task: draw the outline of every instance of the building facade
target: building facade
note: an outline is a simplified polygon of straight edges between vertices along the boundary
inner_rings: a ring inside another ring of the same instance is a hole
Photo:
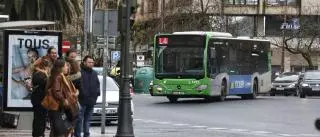
[[[320,0],[138,0],[138,5],[139,5],[136,16],[136,20],[148,27],[153,28],[150,30],[146,30],[151,40],[146,42],[148,44],[152,43],[152,36],[157,33],[162,33],[178,31],[203,30],[216,31],[223,31],[231,33],[235,36],[247,36],[265,39],[269,39],[273,45],[282,46],[285,40],[289,40],[292,42],[286,42],[287,46],[300,48],[303,45],[307,45],[311,44],[312,60],[314,68],[320,68],[317,51],[320,41],[316,30],[320,30],[317,23],[320,23]],[[298,54],[292,54],[288,52],[285,52],[285,71],[303,71],[308,68],[308,63]],[[281,59],[281,51],[279,54],[279,48],[274,46],[272,59],[275,70],[280,66],[279,62]],[[310,38],[316,37],[310,41]],[[202,16],[206,18],[198,18]],[[177,21],[172,21],[174,19]],[[203,23],[207,21],[208,23]]]

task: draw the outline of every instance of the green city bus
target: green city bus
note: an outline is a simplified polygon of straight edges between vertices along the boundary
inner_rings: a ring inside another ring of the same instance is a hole
[[[242,37],[233,37],[230,33],[214,32],[190,31],[188,32],[175,32],[171,34],[157,34],[154,39],[153,67],[155,72],[150,93],[153,96],[166,96],[170,102],[176,102],[180,98],[203,98],[207,100],[218,100],[223,101],[229,95],[234,95],[239,96],[243,99],[254,99],[258,94],[270,92],[271,86],[271,59],[270,42],[267,40],[254,39]]]

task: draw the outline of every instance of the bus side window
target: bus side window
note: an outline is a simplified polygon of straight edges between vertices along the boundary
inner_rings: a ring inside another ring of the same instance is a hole
[[[208,56],[208,73],[209,75],[217,73],[218,72],[217,68],[218,70],[217,61],[217,54],[218,54],[215,48],[216,48],[214,44],[214,41],[212,40],[209,41]]]

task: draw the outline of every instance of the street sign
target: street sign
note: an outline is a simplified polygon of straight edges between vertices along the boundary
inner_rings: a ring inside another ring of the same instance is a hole
[[[62,51],[64,53],[65,53],[71,48],[72,44],[70,41],[66,40],[64,42],[63,40]]]
[[[112,62],[115,62],[120,60],[120,55],[121,57],[120,51],[111,51],[111,54]]]
[[[118,11],[116,10],[94,10],[93,15],[93,35],[98,36],[105,36],[106,38],[106,35],[117,36],[118,34],[117,26],[118,24]]]
[[[137,61],[144,61],[145,59],[144,55],[137,55]]]
[[[111,49],[115,49],[116,41],[116,36],[108,36],[108,40],[109,48]]]
[[[137,55],[137,66],[144,66],[144,64],[145,56],[143,55]]]
[[[281,25],[280,29],[281,29],[284,30],[282,29],[289,30],[299,30],[301,26],[300,25],[299,19],[298,18],[294,18],[292,19],[287,22],[283,22]]]

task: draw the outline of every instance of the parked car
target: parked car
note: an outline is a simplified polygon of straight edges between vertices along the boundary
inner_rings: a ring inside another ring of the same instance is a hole
[[[297,91],[296,93],[297,84],[298,86],[299,74],[297,73],[285,73],[276,77],[272,84],[272,87],[270,93],[271,96],[275,96],[277,94],[281,94],[287,96],[291,94],[296,95]]]
[[[309,96],[320,95],[320,71],[306,71],[303,76],[300,77],[299,82],[297,93],[300,98],[306,98],[304,97]]]
[[[119,86],[114,79],[108,76],[107,75],[106,88],[106,120],[106,124],[110,123],[112,121],[117,121],[118,119],[118,115],[119,97]],[[101,94],[98,98],[97,100],[97,104],[94,107],[94,109],[93,114],[91,119],[91,123],[101,123],[102,106],[102,102],[103,80],[103,76],[101,75],[98,76],[100,83],[100,90]],[[131,111],[133,116],[134,110],[133,106],[133,102],[131,99],[131,106],[132,110]],[[131,96],[133,95],[132,93]]]
[[[93,71],[94,70],[99,74],[97,75],[101,75],[102,77],[103,73],[103,67],[93,67]],[[134,93],[133,83],[132,85],[133,81],[131,77],[130,80],[129,86],[130,90],[130,94],[133,95]],[[120,77],[117,77],[111,76],[109,72],[107,74],[116,81],[119,86],[120,84]],[[109,69],[108,71],[110,71]]]
[[[103,67],[93,67],[93,71],[94,69],[98,74],[99,75],[103,75]]]

